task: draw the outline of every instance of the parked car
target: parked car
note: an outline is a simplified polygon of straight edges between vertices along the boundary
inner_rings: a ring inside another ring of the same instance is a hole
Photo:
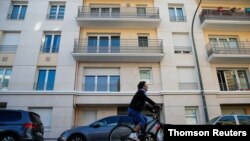
[[[208,122],[206,123],[209,125],[250,125],[250,115],[221,115],[223,116],[219,116],[212,119]]]
[[[39,115],[33,112],[26,111],[22,110],[13,110],[4,109],[0,110],[0,141],[20,141],[27,140],[38,141],[42,141],[44,140],[43,136],[44,132],[44,128]]]
[[[75,128],[70,129],[63,132],[58,139],[58,141],[108,141],[109,134],[112,129],[117,125],[120,124],[124,124],[133,126],[134,124],[134,123],[133,119],[128,116],[124,115],[119,115],[117,116],[112,116],[106,117],[95,122],[87,126],[82,126]],[[152,117],[147,117],[149,122],[151,119],[152,121]]]

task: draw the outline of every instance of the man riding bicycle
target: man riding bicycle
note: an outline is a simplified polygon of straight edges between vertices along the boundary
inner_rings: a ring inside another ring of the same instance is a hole
[[[142,138],[145,133],[145,126],[147,122],[147,120],[146,118],[141,112],[144,108],[145,107],[152,111],[152,107],[154,107],[156,109],[160,109],[160,106],[158,105],[152,100],[148,97],[147,97],[146,93],[148,89],[148,87],[145,81],[140,81],[138,85],[137,84],[138,90],[133,97],[130,104],[128,108],[128,115],[131,116],[136,123],[137,124],[134,129],[134,132],[129,135],[129,139],[130,138],[134,140],[139,141],[141,140],[139,139],[137,134],[141,129]],[[152,105],[148,105],[147,102],[150,104]]]

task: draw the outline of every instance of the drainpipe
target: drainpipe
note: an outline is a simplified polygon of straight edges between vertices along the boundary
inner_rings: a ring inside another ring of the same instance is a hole
[[[201,75],[200,67],[198,58],[197,54],[195,41],[194,38],[194,23],[197,12],[202,1],[203,0],[200,0],[198,4],[194,14],[193,17],[191,29],[191,31],[193,46],[195,55],[195,59],[197,67],[199,80],[200,86],[200,92],[202,100],[202,101],[204,112],[206,122],[208,122],[209,118],[208,114],[206,101],[204,91],[203,83]]]

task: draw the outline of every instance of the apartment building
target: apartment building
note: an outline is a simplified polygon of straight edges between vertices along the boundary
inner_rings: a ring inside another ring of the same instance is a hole
[[[163,106],[162,119],[165,123],[178,124],[202,124],[206,122],[206,117],[212,118],[218,115],[227,114],[250,114],[250,33],[250,0],[244,0],[202,0],[195,19],[193,32],[195,44],[193,46],[191,25],[195,11],[200,1],[195,0],[66,0],[0,0],[0,108],[19,109],[34,111],[41,115],[45,128],[45,138],[56,138],[65,130],[74,126],[84,125],[101,118],[109,115],[126,114],[126,109],[133,95],[137,89],[137,83],[141,80],[147,81],[149,87],[148,96]]]

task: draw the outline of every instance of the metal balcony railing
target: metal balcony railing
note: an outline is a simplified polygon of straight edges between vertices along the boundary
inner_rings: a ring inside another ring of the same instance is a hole
[[[200,15],[200,19],[201,23],[205,22],[203,21],[207,19],[220,20],[226,20],[243,21],[250,21],[250,15],[249,13],[233,11],[231,10],[223,10],[221,11],[217,10],[213,10],[203,9]]]
[[[210,42],[206,45],[207,49],[208,56],[212,55],[213,54],[246,54],[250,55],[250,42],[245,42],[241,41],[239,42]]]
[[[249,84],[245,83],[219,83],[220,89],[222,91],[250,91],[250,87]]]
[[[0,53],[15,53],[17,49],[17,45],[0,45]]]
[[[48,14],[46,15],[46,19],[51,20],[63,20],[64,18],[64,13],[62,14]]]
[[[115,83],[99,84],[89,84],[83,83],[82,86],[83,91],[90,92],[119,92],[120,90],[120,85],[119,83]]]
[[[155,19],[159,19],[159,8],[153,7],[147,7],[143,8],[139,7],[112,7],[114,6],[106,7],[108,6],[102,7],[93,7],[79,6],[78,9],[78,17],[89,18],[140,18]],[[104,11],[101,10],[104,9]]]
[[[85,39],[75,39],[75,42],[74,49],[73,53],[163,53],[163,47],[162,40],[158,39],[141,40],[133,39],[110,40],[105,40],[104,43],[100,43],[100,41],[96,40],[96,41]]]

